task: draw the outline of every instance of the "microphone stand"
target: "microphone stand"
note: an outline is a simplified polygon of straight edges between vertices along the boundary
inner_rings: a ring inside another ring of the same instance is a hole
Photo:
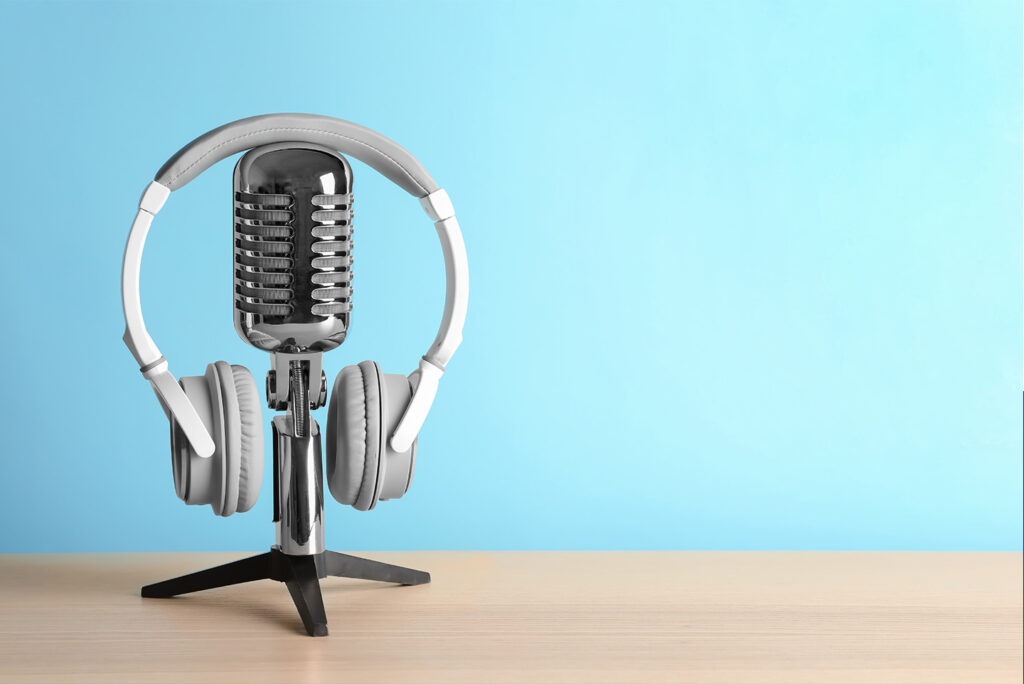
[[[286,585],[309,636],[325,636],[329,633],[319,580],[328,576],[364,579],[407,585],[430,583],[429,573],[339,553],[325,549],[323,522],[323,478],[320,432],[310,413],[310,408],[322,406],[326,399],[325,382],[322,378],[321,354],[294,354],[272,353],[274,369],[268,375],[268,398],[273,408],[286,409],[288,414],[273,417],[274,513],[276,543],[269,552],[143,587],[140,595],[149,598],[168,598],[187,593],[264,579],[279,581]],[[309,396],[310,377],[321,376],[321,391],[312,403]],[[289,381],[279,386],[275,380],[286,371]]]

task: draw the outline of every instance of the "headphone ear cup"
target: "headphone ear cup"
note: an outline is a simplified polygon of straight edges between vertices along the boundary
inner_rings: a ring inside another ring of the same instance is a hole
[[[176,495],[188,505],[211,505],[215,512],[219,511],[221,501],[222,461],[222,449],[213,417],[214,411],[206,378],[202,376],[189,376],[179,378],[179,383],[189,401],[194,407],[207,430],[213,438],[215,446],[214,454],[208,458],[200,458],[195,452],[180,426],[172,415],[170,423],[172,468]]]
[[[188,505],[209,505],[217,515],[224,516],[251,508],[259,494],[263,461],[263,436],[260,424],[260,407],[255,382],[246,368],[220,361],[208,365],[204,376],[182,377],[179,382],[213,439],[216,450],[210,458],[201,458],[196,454],[177,422],[171,418],[172,467],[177,495]]]
[[[404,495],[410,486],[414,470],[418,439],[414,441],[410,448],[405,452],[395,452],[390,446],[390,439],[410,402],[412,394],[412,384],[407,376],[399,374],[384,374],[383,379],[382,409],[383,431],[385,442],[383,451],[384,459],[378,499],[383,500],[397,499]]]
[[[363,510],[372,509],[378,501],[399,498],[406,492],[411,482],[416,452],[416,443],[404,453],[393,452],[387,441],[410,402],[412,391],[410,380],[404,375],[382,374],[379,365],[369,360],[357,365],[344,368],[336,378],[330,401],[327,428],[327,474],[329,489],[337,502]]]
[[[171,444],[172,466],[176,493],[180,499],[189,505],[210,505],[214,512],[220,516],[223,505],[225,467],[223,429],[221,414],[223,410],[219,387],[216,383],[211,387],[209,376],[213,367],[211,363],[207,368],[207,375],[182,377],[179,383],[188,399],[194,407],[214,442],[215,450],[209,458],[202,458],[197,455],[177,421],[171,418]]]
[[[365,361],[359,364],[345,367],[336,377],[329,404],[327,432],[327,478],[330,492],[339,503],[352,506],[359,510],[369,510],[375,502],[382,437],[381,406],[381,370],[374,361]]]

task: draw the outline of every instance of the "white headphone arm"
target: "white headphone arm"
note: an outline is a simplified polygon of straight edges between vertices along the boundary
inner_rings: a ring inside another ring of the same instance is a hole
[[[411,376],[413,395],[389,442],[395,451],[405,452],[415,441],[435,397],[441,374],[460,343],[468,304],[468,263],[461,233],[450,198],[411,154],[394,142],[369,129],[339,119],[305,114],[274,114],[240,120],[210,131],[182,148],[159,171],[156,179],[144,190],[126,245],[122,269],[122,301],[126,325],[124,340],[169,416],[173,416],[198,455],[205,458],[213,454],[214,442],[144,326],[139,293],[139,278],[143,248],[150,226],[172,190],[180,188],[221,159],[241,151],[272,142],[309,142],[327,145],[363,161],[418,198],[434,224],[441,243],[446,271],[446,297],[442,322],[433,343]]]

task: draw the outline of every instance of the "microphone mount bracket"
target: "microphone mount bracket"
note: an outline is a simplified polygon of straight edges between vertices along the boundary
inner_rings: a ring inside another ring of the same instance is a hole
[[[327,401],[327,384],[322,362],[322,352],[271,352],[271,370],[267,372],[266,383],[267,404],[269,408],[276,411],[284,411],[289,409],[291,393],[291,373],[294,363],[301,367],[306,379],[306,385],[309,389],[309,409],[313,410],[323,407]],[[313,379],[319,377],[319,392],[313,389],[316,385]]]

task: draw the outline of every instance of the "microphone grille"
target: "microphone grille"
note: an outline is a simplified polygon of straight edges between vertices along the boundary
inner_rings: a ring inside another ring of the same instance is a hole
[[[313,272],[310,277],[313,285],[311,296],[314,301],[311,308],[311,313],[322,316],[343,314],[351,312],[352,218],[352,193],[337,194],[318,194],[312,197],[313,211],[311,232],[314,239],[311,248],[315,255],[312,260]]]
[[[239,191],[235,193],[235,304],[240,311],[266,316],[285,317],[292,313],[293,292],[292,287],[294,198],[285,194],[263,194]]]

